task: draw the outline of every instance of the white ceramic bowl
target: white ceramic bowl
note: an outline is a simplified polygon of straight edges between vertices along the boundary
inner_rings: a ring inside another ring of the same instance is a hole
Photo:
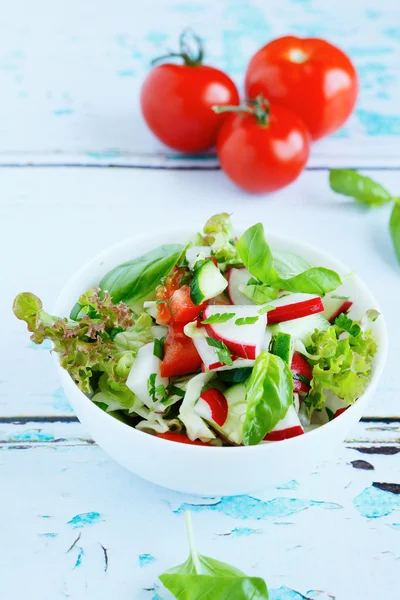
[[[381,315],[376,323],[374,332],[378,342],[378,351],[374,361],[372,378],[366,392],[343,414],[329,423],[302,436],[279,442],[248,447],[204,447],[182,444],[161,439],[130,427],[109,415],[92,403],[79,389],[65,370],[60,366],[56,355],[57,367],[63,388],[78,417],[91,434],[99,446],[116,461],[137,475],[156,484],[179,491],[205,496],[233,495],[247,493],[296,478],[302,473],[312,472],[324,460],[332,458],[350,430],[362,416],[368,403],[375,391],[384,366],[387,350],[387,334],[384,319]],[[186,243],[192,234],[180,231],[141,235],[121,242],[91,260],[66,284],[57,301],[53,313],[62,316],[68,315],[80,294],[92,286],[98,284],[105,273],[115,266],[142,254],[164,243]],[[267,238],[273,248],[295,252],[313,264],[329,267],[344,275],[350,272],[348,268],[331,257],[303,243],[268,233]],[[343,294],[351,296],[355,304],[351,314],[358,318],[368,308],[379,308],[376,301],[367,287],[358,277],[352,277],[342,286]]]

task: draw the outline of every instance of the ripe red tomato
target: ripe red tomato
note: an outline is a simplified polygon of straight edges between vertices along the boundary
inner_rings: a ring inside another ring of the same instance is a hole
[[[188,374],[196,371],[201,368],[202,361],[197,351],[191,338],[187,337],[183,331],[184,325],[180,323],[174,323],[169,325],[168,331],[165,342],[164,351],[164,357],[161,363],[160,370],[162,377],[169,377]]]
[[[337,130],[346,121],[353,109],[358,95],[358,80],[355,68],[351,61],[341,50],[324,40],[315,38],[299,38],[292,36],[287,36],[272,41],[258,51],[251,60],[246,71],[245,88],[247,97],[252,98],[259,94],[265,95],[273,103],[278,103],[297,113],[303,120],[310,132],[312,139],[316,140]]]
[[[185,63],[181,65],[168,63],[160,65],[152,69],[144,81],[141,92],[141,106],[143,115],[151,131],[166,145],[176,150],[184,152],[196,152],[203,151],[215,145],[218,131],[224,119],[224,115],[214,113],[212,105],[222,105],[239,104],[239,94],[233,81],[222,71],[202,64],[203,53],[200,40],[196,38],[199,47],[197,56],[193,58],[185,41],[186,37],[181,36],[180,42],[181,52],[171,56],[181,56]]]
[[[302,121],[297,115],[283,107],[275,105],[270,110],[264,100],[258,98],[254,101],[260,106],[255,111],[261,110],[260,102],[264,103],[266,115],[264,124],[255,114],[230,114],[222,126],[217,139],[217,151],[221,167],[228,176],[239,186],[245,190],[254,193],[271,192],[286,186],[297,178],[305,166],[309,155],[309,135],[306,127]]]
[[[177,323],[188,323],[199,316],[200,312],[206,307],[206,302],[196,306],[191,299],[190,290],[189,285],[184,285],[173,293],[168,303],[169,309],[172,316],[172,320]]]

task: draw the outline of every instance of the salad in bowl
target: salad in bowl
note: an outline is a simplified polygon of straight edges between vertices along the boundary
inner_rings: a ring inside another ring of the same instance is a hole
[[[200,233],[186,243],[165,244],[113,267],[80,296],[68,316],[54,316],[44,311],[40,300],[33,293],[21,293],[15,298],[13,309],[17,318],[25,321],[35,343],[51,340],[60,364],[93,407],[135,429],[157,438],[192,445],[222,447],[268,445],[280,445],[283,440],[302,436],[337,419],[364,394],[372,378],[375,356],[379,349],[375,328],[376,320],[382,319],[376,309],[362,306],[362,311],[345,287],[352,275],[340,274],[331,268],[311,264],[303,257],[283,248],[270,248],[261,222],[252,226],[239,237],[235,236],[229,214],[221,213],[210,218]]]

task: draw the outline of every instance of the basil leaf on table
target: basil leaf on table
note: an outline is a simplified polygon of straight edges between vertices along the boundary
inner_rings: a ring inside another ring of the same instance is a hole
[[[190,513],[185,513],[190,553],[188,558],[184,563],[166,571],[159,578],[165,587],[179,600],[235,600],[268,600],[268,591],[265,581],[261,578],[247,576],[234,566],[200,554],[195,550]]]
[[[161,278],[168,275],[173,268],[178,262],[184,249],[183,245],[175,244],[161,246],[137,258],[117,266],[105,275],[100,283],[100,288],[109,292],[114,303],[122,301],[128,305],[132,310],[137,311],[139,303],[147,298],[152,294],[159,283]]]
[[[273,255],[265,238],[263,225],[258,223],[247,230],[237,242],[237,249],[244,264],[251,274],[258,279],[261,283],[277,290],[281,289],[292,292],[311,293],[322,295],[334,290],[341,284],[341,279],[337,273],[327,268],[311,266],[307,261],[290,252],[277,252]],[[262,302],[267,302],[272,298],[267,298],[269,288],[257,290],[257,286],[253,287],[250,279],[250,287],[248,283],[245,289],[241,290],[249,298],[251,293],[255,295],[251,299],[256,302],[257,292],[265,292]]]
[[[397,257],[397,258],[400,263],[400,204],[397,202],[395,202],[391,216],[390,221],[390,232],[393,244]]]
[[[293,403],[293,385],[292,374],[287,364],[279,357],[264,351],[256,359],[252,373],[246,384],[247,411],[243,427],[243,437],[245,445],[254,445],[259,443],[276,425],[280,420],[284,418],[289,408]]]
[[[349,196],[368,206],[376,207],[381,206],[394,200],[391,195],[383,186],[366,176],[360,175],[357,171],[349,169],[334,169],[330,171],[329,178],[330,187],[334,192]]]

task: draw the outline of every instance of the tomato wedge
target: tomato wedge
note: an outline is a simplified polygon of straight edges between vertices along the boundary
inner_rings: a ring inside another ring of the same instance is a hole
[[[160,367],[161,377],[169,377],[183,375],[195,372],[201,368],[202,361],[191,339],[183,333],[184,324],[180,323],[171,323],[169,326],[164,348],[164,357]]]
[[[212,445],[206,442],[202,442],[198,440],[191,441],[185,434],[173,432],[165,432],[167,433],[162,433],[154,434],[158,437],[171,441],[192,445],[207,446]]]
[[[206,305],[206,303],[195,305],[191,299],[189,285],[185,285],[175,291],[174,291],[168,303],[169,309],[172,316],[172,320],[177,323],[188,323],[198,317],[200,313]]]

